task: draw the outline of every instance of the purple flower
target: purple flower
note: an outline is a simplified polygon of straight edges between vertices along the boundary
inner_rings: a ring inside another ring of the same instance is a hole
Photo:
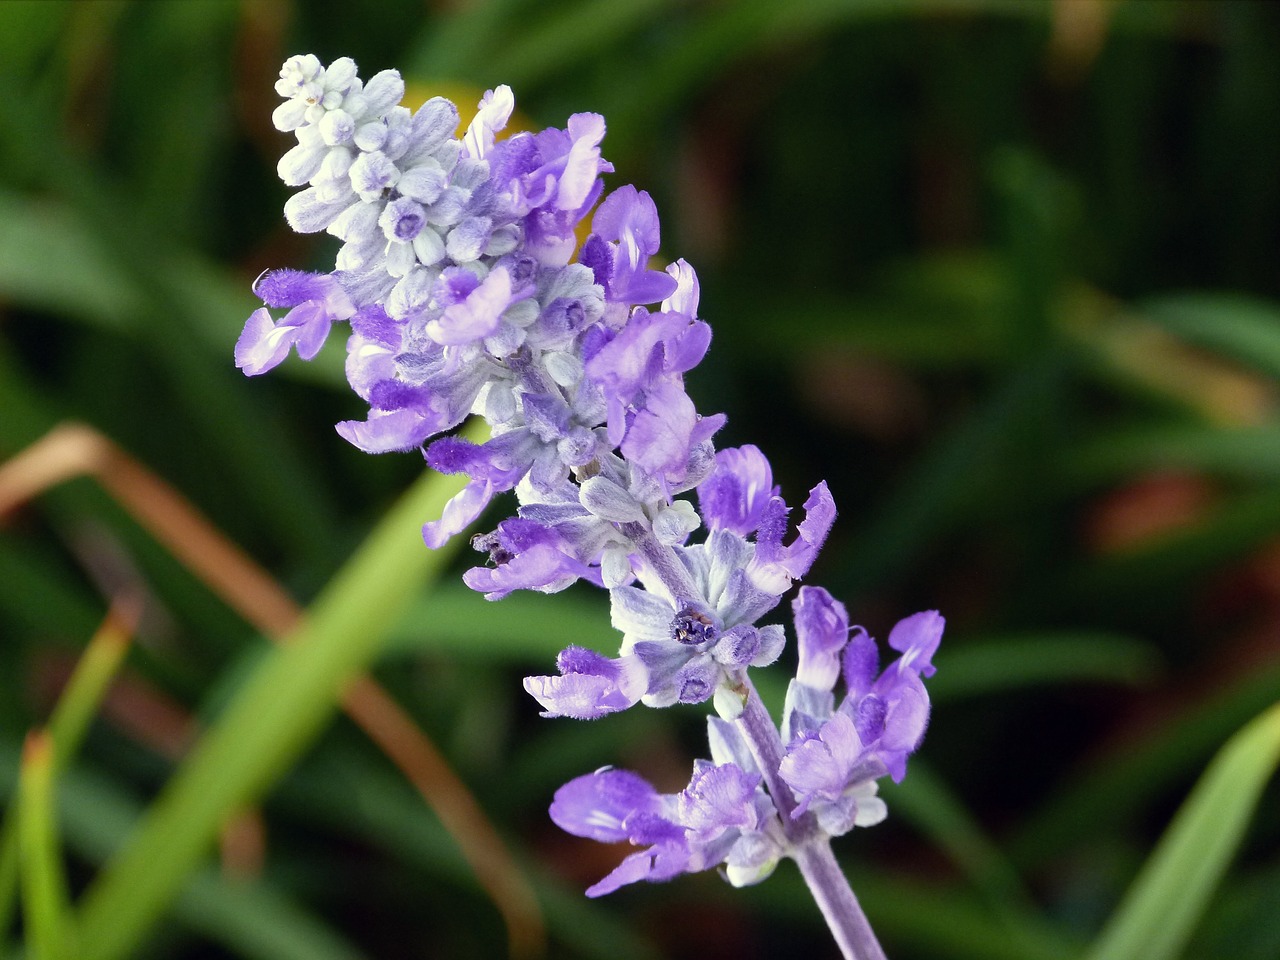
[[[883,805],[875,796],[875,780],[887,774],[899,782],[905,774],[907,757],[920,745],[929,719],[929,700],[920,676],[934,673],[931,658],[939,643],[945,621],[933,610],[901,620],[891,632],[891,645],[904,654],[879,675],[874,641],[860,628],[849,631],[843,609],[824,592],[806,586],[796,604],[797,633],[800,637],[802,670],[788,692],[784,729],[793,737],[779,771],[795,794],[798,816],[812,807],[824,829],[835,837],[856,826],[878,822],[884,815]],[[833,713],[831,691],[838,677],[833,662],[842,653],[847,696]],[[813,668],[803,676],[807,658]]]
[[[575,226],[595,203],[602,191],[599,175],[613,170],[612,165],[600,157],[600,147],[605,131],[604,118],[597,114],[584,113],[570,116],[566,131],[548,129],[535,136],[539,165],[521,178],[520,182],[529,210],[523,221],[526,248],[543,264],[558,266],[568,263],[576,246]]]
[[[945,625],[945,619],[936,611],[925,611],[899,621],[891,631],[888,641],[889,646],[903,654],[896,665],[899,672],[912,671],[924,677],[931,677],[936,671],[931,658],[938,648]]]
[[[612,625],[623,633],[621,651],[639,656],[647,666],[650,678],[643,702],[659,708],[676,702],[695,703],[710,699],[721,685],[733,685],[748,666],[765,666],[777,659],[784,644],[783,629],[775,624],[756,629],[752,624],[758,608],[747,602],[754,599],[740,566],[743,555],[722,542],[719,550],[708,550],[705,544],[689,548],[699,590],[710,604],[624,585],[610,590]],[[642,579],[650,579],[651,571],[642,571]]]
[[[554,593],[581,579],[610,590],[612,625],[623,634],[617,658],[572,645],[557,656],[558,675],[528,677],[524,683],[547,717],[598,719],[636,704],[716,703],[708,727],[711,761],[698,760],[686,789],[662,795],[636,774],[606,769],[568,783],[556,793],[550,816],[571,834],[638,847],[587,893],[596,897],[629,883],[718,867],[735,886],[759,881],[787,854],[804,860],[820,842],[885,816],[875,785],[881,775],[900,779],[928,724],[930,704],[921,679],[931,675],[944,621],[933,611],[900,621],[888,638],[899,659],[881,672],[876,644],[824,589],[804,587],[793,604],[800,663],[776,731],[746,674],[775,661],[785,643],[782,625],[759,622],[812,567],[837,514],[825,482],[811,489],[795,532],[766,457],[752,445],[716,452],[712,439],[726,418],[699,414],[683,380],[706,357],[712,329],[698,317],[700,290],[695,270],[684,259],[655,270],[662,230],[650,195],[624,184],[601,201],[603,117],[577,113],[561,128],[500,138],[515,106],[509,87],[488,90],[464,136],[455,138],[458,110],[438,97],[413,112],[399,105],[405,84],[394,70],[363,82],[346,57],[327,66],[309,55],[286,61],[276,88],[285,101],[272,120],[298,140],[279,162],[280,178],[301,189],[285,205],[286,220],[299,232],[327,231],[343,242],[331,274],[269,271],[254,285],[265,306],[251,314],[235,347],[236,364],[251,376],[275,367],[294,349],[306,360],[317,354],[334,322],[350,320],[345,374],[368,414],[336,425],[341,436],[369,453],[420,448],[433,470],[466,476],[467,483],[422,530],[426,545],[437,548],[476,520],[498,494],[514,490],[518,509],[472,542],[490,561],[465,573],[464,583],[495,601],[520,588]],[[484,444],[447,435],[470,415],[483,417],[492,431]],[[575,259],[577,225],[594,207],[593,230]],[[768,795],[765,780],[795,800]],[[776,769],[760,770],[763,757],[779,758]],[[675,498],[696,488],[698,504]]]
[[[235,364],[251,377],[266,372],[282,362],[291,347],[295,347],[300,357],[310,360],[319,352],[334,321],[350,319],[356,311],[346,293],[330,276],[290,270],[266,272],[255,285],[255,290],[268,306],[291,308],[284,318],[276,324],[266,308],[259,308],[251,314],[235,347]]]
[[[780,595],[788,589],[792,581],[802,578],[808,571],[821,548],[835,520],[836,512],[834,501],[824,480],[812,489],[804,505],[805,517],[798,526],[796,538],[788,545],[781,543],[786,531],[786,505],[776,496],[763,511],[760,526],[756,536],[757,550],[750,569],[751,580],[762,589]]]
[[[557,791],[550,809],[552,820],[568,833],[605,842],[627,841],[645,848],[626,857],[613,871],[586,891],[591,898],[607,894],[626,884],[640,881],[659,882],[685,872],[695,872],[727,864],[731,881],[736,876],[741,883],[756,882],[768,874],[782,852],[766,827],[773,808],[760,786],[761,777],[731,762],[715,765],[698,760],[690,784],[678,795],[659,794],[646,780],[629,771],[606,769],[574,779]]]
[[[722,414],[706,417],[699,416],[682,386],[667,380],[648,393],[644,406],[633,415],[620,447],[622,454],[664,483],[675,484],[686,480],[689,475],[691,461],[696,447],[709,439],[726,421]]]
[[[885,805],[876,795],[876,779],[885,773],[885,768],[877,755],[863,744],[848,713],[841,709],[823,726],[817,736],[803,739],[789,748],[779,768],[780,777],[790,786],[799,802],[792,817],[799,817],[816,804],[819,821],[828,835],[839,836],[856,826],[871,826],[883,820],[886,813]]]
[[[676,432],[683,437],[686,450],[697,417],[692,404],[684,394],[680,375],[701,361],[709,341],[709,327],[700,321],[691,323],[687,316],[675,312],[652,313],[639,307],[619,332],[607,341],[593,346],[586,360],[585,374],[600,386],[608,399],[609,438],[613,444],[623,444],[630,420],[650,410],[650,416],[659,418],[674,414],[681,420]],[[645,446],[649,439],[631,441]]]
[[[441,518],[424,524],[422,530],[423,540],[429,548],[437,549],[476,520],[488,505],[495,493],[493,482],[488,480],[473,480],[446,503]]]
[[[699,503],[704,520],[710,529],[725,529],[744,537],[749,536],[759,528],[766,508],[771,500],[779,495],[780,488],[772,485],[771,467],[761,451],[752,444],[736,448],[726,448],[717,452],[714,471],[698,488]]]
[[[426,324],[426,332],[436,342],[446,346],[470,343],[488,336],[497,330],[502,312],[512,303],[511,277],[504,267],[495,268],[460,301],[446,307],[439,316]]]
[[[522,518],[509,518],[500,524],[495,532],[473,538],[474,548],[491,553],[492,567],[474,567],[465,573],[463,579],[467,586],[484,594],[487,600],[499,600],[515,589],[533,589],[548,593],[560,591],[582,577],[599,583],[599,574],[573,556],[572,548],[554,528]]]
[[[577,719],[595,719],[629,707],[639,700],[648,683],[647,672],[639,657],[626,656],[613,660],[583,648],[571,646],[562,651],[557,659],[557,666],[561,673],[558,677],[542,676],[525,678],[524,687],[545,709],[543,717],[565,716]]]
[[[550,811],[551,818],[560,827],[571,834],[604,842],[620,842],[630,838],[625,821],[637,815],[656,815],[662,806],[659,794],[645,779],[630,771],[607,768],[575,779],[557,790]]]
[[[597,274],[611,301],[635,304],[655,303],[671,296],[677,288],[676,280],[664,272],[647,269],[649,258],[657,253],[660,245],[660,228],[656,207],[648,193],[627,184],[612,192],[597,208],[592,221],[595,235],[607,243],[595,249]]]
[[[844,606],[821,587],[801,586],[793,605],[793,613],[798,641],[799,665],[796,677],[797,681],[819,690],[830,690],[840,675],[841,655],[849,635],[848,616]]]

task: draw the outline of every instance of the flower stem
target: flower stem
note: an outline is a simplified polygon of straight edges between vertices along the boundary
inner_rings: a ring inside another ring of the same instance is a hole
[[[743,684],[746,695],[742,714],[736,721],[761,771],[791,847],[791,853],[846,960],[885,960],[885,955],[857,899],[831,851],[829,841],[810,812],[794,817],[796,805],[792,792],[778,773],[784,750],[777,728],[749,678],[744,677]]]
[[[745,694],[742,714],[735,722],[746,740],[764,780],[764,784],[776,808],[788,841],[795,848],[807,845],[820,835],[821,831],[813,814],[807,812],[795,817],[796,803],[792,792],[779,773],[784,751],[777,728],[749,677],[744,675],[740,687]]]
[[[886,960],[884,952],[832,852],[828,838],[820,836],[796,850],[792,854],[813,896],[846,960]]]
[[[673,549],[658,540],[647,522],[636,521],[618,524],[620,531],[631,540],[653,575],[659,579],[670,593],[673,599],[688,601],[700,598],[700,592],[688,570]]]

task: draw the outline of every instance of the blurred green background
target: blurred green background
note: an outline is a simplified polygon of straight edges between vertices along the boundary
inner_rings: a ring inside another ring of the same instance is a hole
[[[631,182],[653,193],[663,220],[663,254],[695,264],[715,342],[689,387],[701,410],[729,414],[720,445],[759,444],[793,504],[825,477],[842,515],[813,575],[880,637],[900,615],[937,606],[948,618],[928,739],[882,826],[837,840],[837,850],[891,957],[1072,958],[1093,941],[1215,750],[1280,694],[1280,9],[1264,2],[909,0],[456,0],[452,2],[6,2],[0,13],[0,456],[9,458],[67,419],[90,424],[182,494],[307,605],[424,466],[415,455],[367,457],[340,441],[329,425],[364,413],[342,380],[340,341],[309,366],[292,359],[270,377],[246,381],[231,363],[255,275],[272,266],[329,268],[337,242],[288,232],[274,162],[293,141],[270,126],[275,75],[290,53],[355,57],[363,76],[397,66],[422,97],[441,91],[466,101],[505,81],[534,126],[561,126],[573,111],[605,113],[611,187]],[[612,651],[605,599],[586,589],[486,604],[460,586],[461,555],[433,586],[416,581],[366,664],[456,770],[538,889],[553,958],[837,956],[793,869],[742,892],[707,874],[587,901],[581,895],[622,853],[559,834],[545,813],[557,785],[604,764],[627,765],[676,790],[702,746],[703,710],[635,711],[590,724],[542,720],[518,683],[571,641]],[[79,477],[15,506],[0,518],[0,788],[15,795],[23,734],[42,723],[113,595],[146,596],[134,646],[77,755],[59,776],[66,882],[79,899],[203,727],[216,727],[269,657],[263,638],[93,480]],[[382,752],[341,717],[317,721],[241,798],[261,801],[257,853],[212,859],[138,928],[129,957],[501,957],[504,927],[444,828]],[[1241,846],[1179,956],[1266,960],[1280,955],[1280,793],[1269,787],[1243,830]],[[41,954],[30,912],[7,935]]]

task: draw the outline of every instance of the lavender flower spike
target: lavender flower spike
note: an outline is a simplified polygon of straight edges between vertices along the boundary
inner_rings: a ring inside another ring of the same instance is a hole
[[[335,427],[344,439],[368,453],[419,450],[434,470],[465,475],[468,483],[422,531],[427,547],[440,547],[512,492],[516,510],[471,542],[489,561],[466,572],[464,583],[496,601],[519,589],[552,593],[581,580],[609,591],[617,652],[569,646],[557,658],[557,672],[523,682],[546,716],[596,720],[642,703],[651,707],[710,702],[708,759],[697,760],[685,789],[664,795],[635,774],[607,768],[572,780],[555,793],[550,817],[571,834],[639,847],[586,892],[597,897],[628,885],[716,867],[735,886],[761,882],[784,856],[795,860],[846,958],[882,960],[884,954],[830,850],[830,839],[885,818],[877,778],[901,779],[930,719],[924,679],[932,675],[944,619],[933,611],[902,620],[888,638],[899,659],[881,672],[876,644],[824,589],[802,586],[792,606],[800,662],[777,725],[755,691],[750,671],[775,663],[785,643],[784,625],[764,620],[813,567],[837,516],[826,482],[815,484],[794,520],[763,452],[751,445],[717,451],[713,440],[726,418],[698,411],[684,384],[711,348],[711,327],[699,316],[700,282],[686,260],[657,265],[662,230],[653,198],[630,184],[605,191],[604,117],[586,112],[568,117],[564,127],[503,136],[516,100],[505,85],[484,93],[476,117],[459,137],[457,107],[438,97],[410,110],[399,73],[386,69],[365,82],[347,57],[326,65],[307,54],[289,59],[281,70],[274,124],[297,139],[277,168],[284,183],[301,188],[285,205],[286,220],[300,233],[328,232],[342,242],[331,272],[268,271],[254,287],[266,306],[251,313],[235,346],[235,364],[252,377],[279,365],[293,348],[304,360],[316,356],[334,323],[350,322],[345,375],[365,410]],[[470,415],[485,419],[491,437],[477,444],[450,435]],[[589,219],[589,235],[578,247],[578,226]]]

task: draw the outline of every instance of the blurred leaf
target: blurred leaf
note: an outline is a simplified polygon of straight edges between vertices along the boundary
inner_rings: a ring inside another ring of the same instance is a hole
[[[70,678],[60,694],[47,727],[53,741],[55,770],[63,767],[75,756],[93,718],[97,713],[103,698],[119,670],[130,646],[137,613],[134,603],[124,602],[110,609],[78,660]]]
[[[1186,952],[1189,957],[1229,957],[1233,960],[1271,960],[1280,955],[1280,924],[1275,923],[1275,904],[1280,902],[1280,864],[1272,863],[1257,867],[1245,867],[1235,870],[1225,878],[1204,919]]]
[[[75,940],[57,825],[54,789],[55,761],[53,740],[45,730],[29,733],[22,752],[18,814],[18,836],[20,852],[24,928],[32,960],[68,960],[75,956]]]
[[[23,623],[46,634],[68,640],[90,634],[98,621],[100,611],[77,584],[72,582],[65,571],[56,568],[42,550],[14,539],[0,539],[0,607],[9,623]]]
[[[50,796],[45,799],[52,805],[52,783],[78,750],[82,739],[129,647],[133,625],[131,612],[122,604],[110,611],[86,647],[60,697],[43,735],[50,755],[41,760],[48,763],[48,771],[35,771],[50,782],[41,786],[49,790]],[[0,834],[0,938],[8,928],[18,877],[19,865],[29,840],[19,829],[19,821],[26,824],[26,815],[20,813],[21,806],[9,805]]]
[[[390,633],[382,656],[428,653],[452,658],[527,664],[552,659],[567,645],[577,644],[602,650],[617,642],[617,633],[610,625],[606,599],[572,591],[550,597],[528,591],[517,591],[497,602],[486,601],[483,596],[459,584],[445,583],[416,601]]]
[[[1010,920],[993,917],[988,907],[968,893],[960,893],[945,884],[904,877],[885,870],[871,870],[858,863],[856,856],[841,864],[880,939],[891,956],[912,954],[936,960],[1070,960],[1079,956],[1079,950],[1061,934],[1038,923],[1011,931]],[[817,916],[817,909],[796,870],[787,862],[765,883],[734,892],[754,909],[772,917],[797,919]]]
[[[584,0],[559,4],[544,2],[534,5],[520,1],[477,4],[447,22],[444,28],[428,33],[419,53],[410,55],[408,72],[424,78],[467,79],[488,86],[501,82],[509,84],[518,91],[542,83],[616,43],[620,43],[667,10],[678,5],[672,0]]]
[[[1060,632],[1040,632],[1032,634],[969,640],[957,647],[943,648],[937,659],[938,673],[928,681],[930,696],[939,702],[1020,689],[1033,685],[1102,682],[1133,686],[1149,684],[1161,674],[1163,666],[1158,650],[1153,644],[1120,634]]]
[[[804,4],[781,5],[767,0],[746,0],[729,5],[707,5],[695,9],[698,15],[682,25],[678,43],[670,44],[659,61],[650,64],[645,83],[620,86],[616,103],[610,107],[610,116],[625,138],[643,136],[648,128],[642,118],[663,114],[706,82],[706,77],[727,74],[737,62],[810,39],[843,26],[881,19],[898,19],[936,12],[963,13],[993,11],[1042,17],[1048,8],[1046,4],[1007,2],[1003,0],[811,0]]]
[[[263,960],[357,960],[361,955],[335,932],[268,881],[246,879],[230,883],[214,869],[205,867],[192,875],[175,900],[174,913],[183,923],[234,949],[243,956]],[[71,766],[62,776],[59,810],[64,819],[67,841],[83,856],[96,863],[108,859],[142,814],[141,806],[125,794],[111,779],[81,766]],[[12,770],[16,764],[18,750],[10,743],[0,740],[0,794],[13,791]]]
[[[37,105],[18,101],[0,119],[0,142],[17,137],[11,145],[33,173],[63,193],[80,222],[92,225],[95,246],[109,254],[117,274],[146,295],[146,307],[137,316],[132,342],[153,362],[192,423],[213,441],[221,465],[238,474],[244,489],[259,493],[246,501],[281,541],[308,553],[321,552],[326,534],[317,520],[331,514],[313,474],[303,465],[297,443],[244,387],[243,379],[230,363],[231,349],[241,323],[251,310],[252,298],[247,289],[238,289],[222,272],[142,221],[127,195],[49,131],[37,116]],[[47,261],[40,269],[56,279],[59,263]],[[204,342],[210,351],[191,351],[191,340]],[[41,291],[51,289],[56,280],[47,279],[36,284]],[[174,326],[174,312],[179,312],[182,325]]]
[[[332,748],[300,768],[282,787],[279,798],[302,822],[317,823],[348,836],[359,837],[426,874],[450,884],[479,889],[448,833],[398,777],[391,775],[383,764],[371,762],[366,755]],[[553,941],[573,948],[577,954],[602,960],[653,960],[658,956],[644,938],[592,904],[580,891],[567,889],[562,881],[530,867]],[[513,785],[527,786],[514,772],[509,778]]]
[[[1013,290],[1007,262],[986,252],[934,256],[897,264],[889,269],[870,295],[840,301],[825,295],[798,297],[792,292],[774,303],[756,297],[744,300],[734,316],[759,318],[758,325],[750,329],[758,349],[795,351],[805,356],[816,350],[844,349],[925,368],[996,363],[1006,358]],[[790,331],[784,343],[777,342],[775,317],[787,316]]]
[[[241,12],[238,4],[227,0],[205,0],[199,3],[162,3],[145,17],[132,17],[111,38],[113,85],[123,107],[112,112],[114,131],[126,155],[124,162],[137,186],[132,192],[137,198],[135,213],[139,220],[162,228],[168,235],[186,240],[199,238],[204,222],[203,197],[197,192],[210,185],[210,173],[222,152],[216,145],[231,132],[231,106],[222,95],[227,85],[223,72],[231,65],[203,54],[211,48],[222,48],[232,35]],[[181,64],[183,69],[169,69],[164,84],[155,84],[156,63]],[[202,104],[203,109],[191,110],[191,104]]]
[[[28,200],[0,190],[0,295],[6,300],[121,331],[131,328],[145,303],[143,294],[120,273],[91,231],[75,214],[55,202]]]
[[[1150,298],[1140,303],[1139,308],[1146,316],[1191,342],[1231,357],[1280,381],[1280,304],[1239,294],[1221,293],[1187,293]]]
[[[419,530],[423,517],[439,516],[446,499],[462,488],[461,478],[427,475],[396,505],[324,591],[286,645],[273,650],[186,759],[130,841],[85,894],[82,910],[85,958],[109,960],[131,954],[195,867],[228,815],[258,797],[290,765],[333,712],[344,681],[376,655],[379,644],[421,585],[435,576],[451,552],[423,550]]]
[[[1071,480],[1084,484],[1099,484],[1150,471],[1187,470],[1246,480],[1274,480],[1280,477],[1280,425],[1269,424],[1243,427],[1226,427],[1194,423],[1161,423],[1104,430],[1064,452],[1063,470]]]
[[[1134,313],[1091,290],[1076,288],[1064,300],[1062,325],[1093,361],[1093,372],[1121,391],[1191,415],[1201,421],[1228,426],[1256,425],[1270,419],[1277,405],[1277,393],[1273,383],[1232,361],[1193,345],[1152,319]]]
[[[1177,957],[1198,921],[1240,843],[1262,791],[1280,761],[1280,703],[1242,729],[1217,754],[1182,807],[1088,955],[1089,960],[1164,960]]]
[[[6,457],[32,442],[49,429],[62,416],[62,411],[46,398],[39,397],[28,381],[27,377],[6,338],[0,336],[0,408],[6,413],[0,420],[0,456]],[[86,635],[88,630],[79,635]]]
[[[960,422],[937,437],[871,515],[857,539],[864,546],[848,558],[840,572],[846,592],[863,591],[899,576],[917,557],[927,543],[941,542],[958,526],[970,527],[993,514],[1007,515],[1010,503],[993,493],[1003,483],[1023,491],[1044,489],[1044,461],[1020,443],[1028,431],[1035,431],[1043,444],[1050,436],[1040,428],[1053,411],[1053,397],[1060,392],[1069,366],[1068,358],[1052,348],[1015,368]],[[1021,509],[1033,506],[1028,496]]]
[[[416,46],[405,53],[404,73],[424,83],[432,80],[465,81],[483,86],[486,81],[479,73],[483,67],[489,65],[506,37],[511,24],[520,22],[535,5],[529,0],[494,0],[486,3],[469,4],[458,8],[453,15],[429,22]]]
[[[1168,591],[1235,560],[1280,534],[1280,489],[1263,489],[1239,494],[1214,507],[1200,522],[1170,532],[1134,548],[1097,558],[1064,575],[1059,587],[1063,599],[1088,597],[1133,603],[1141,601],[1168,607]]]
[[[1104,836],[1129,822],[1141,808],[1188,774],[1243,723],[1280,697],[1280,664],[1256,671],[1167,720],[1140,740],[1124,743],[1122,752],[1113,746],[1085,769],[1064,773],[1064,781],[1039,813],[1027,821],[1007,845],[1015,862],[1026,868],[1042,863],[1071,848],[1082,835]]]
[[[58,40],[73,9],[70,4],[51,4],[44,0],[9,0],[0,6],[0,69],[12,76],[29,79],[50,55]]]
[[[900,784],[884,781],[879,791],[893,811],[929,837],[967,876],[969,880],[984,896],[994,911],[1010,919],[1010,937],[1015,938],[1021,930],[1036,928],[1042,921],[1013,865],[986,834],[960,800],[925,762],[916,757],[911,761],[910,777]]]
[[[999,198],[1005,233],[1004,244],[1010,263],[1015,297],[1012,309],[1015,321],[1008,324],[1016,356],[1042,350],[1057,336],[1052,324],[1053,306],[1068,270],[1072,267],[1072,239],[1078,228],[1080,202],[1076,186],[1036,151],[1008,145],[997,150],[989,163],[991,180]]]

